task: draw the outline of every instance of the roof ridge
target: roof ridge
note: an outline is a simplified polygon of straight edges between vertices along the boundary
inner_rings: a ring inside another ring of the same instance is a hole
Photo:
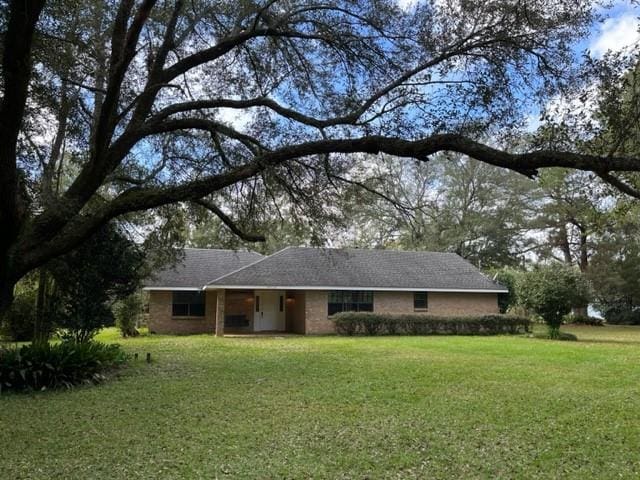
[[[213,279],[206,283],[205,286],[209,285],[214,282],[218,281],[228,276],[236,273],[245,269],[253,266],[265,260],[272,258],[289,249],[294,247],[288,246],[270,255],[264,255],[256,261],[237,269],[227,273],[219,277]]]
[[[288,246],[272,255],[288,249],[333,250],[375,252],[388,252],[411,253],[428,253],[446,255],[451,255],[463,258],[455,252],[451,252],[428,250],[408,250],[393,248],[370,248],[348,247],[317,246],[316,246]]]
[[[264,256],[258,252],[252,250],[244,249],[246,250],[237,249],[211,248],[189,247],[183,247],[182,250],[191,250],[214,251],[222,251],[226,252],[245,253],[250,253],[259,255]]]

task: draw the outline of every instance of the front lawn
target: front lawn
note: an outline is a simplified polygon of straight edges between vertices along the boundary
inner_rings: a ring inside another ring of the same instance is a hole
[[[579,342],[557,342],[519,337],[230,338],[153,336],[121,341],[127,351],[140,353],[140,359],[113,380],[98,386],[72,390],[0,397],[0,478],[130,478],[374,478],[637,478],[640,474],[640,327],[573,327],[564,329],[577,334]],[[102,341],[120,341],[113,329],[102,334]],[[145,353],[152,353],[153,364],[144,363]]]

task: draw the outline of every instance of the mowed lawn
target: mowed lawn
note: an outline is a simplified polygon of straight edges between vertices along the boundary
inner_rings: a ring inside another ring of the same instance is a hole
[[[129,353],[152,354],[153,364],[138,360],[108,384],[65,391],[0,397],[0,479],[37,478],[146,478],[358,478],[638,478],[640,474],[640,327],[583,327],[564,329],[579,335],[579,342],[556,342],[520,337],[226,338],[154,336],[121,341]],[[111,329],[100,336],[105,341],[119,340]]]

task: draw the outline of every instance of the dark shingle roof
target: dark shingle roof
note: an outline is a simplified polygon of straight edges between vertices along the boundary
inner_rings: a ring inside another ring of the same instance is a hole
[[[504,287],[489,279],[470,263],[453,253],[386,250],[342,249],[289,247],[246,267],[211,281],[208,285],[259,287],[305,287],[368,288],[420,290],[470,290],[507,291]]]
[[[176,265],[161,271],[145,281],[145,288],[161,287],[166,288],[172,287],[185,288],[201,288],[212,280],[255,262],[265,257],[255,252],[212,249],[196,249],[186,248],[184,252],[184,257]]]

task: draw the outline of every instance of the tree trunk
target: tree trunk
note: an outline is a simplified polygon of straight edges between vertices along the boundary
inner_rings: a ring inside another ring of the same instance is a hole
[[[586,231],[584,227],[576,224],[580,231],[580,257],[578,263],[579,268],[582,273],[586,273],[588,266],[588,236]],[[588,305],[575,305],[572,309],[573,315],[577,317],[588,317]]]
[[[15,282],[10,281],[6,273],[7,271],[4,267],[4,263],[0,261],[0,272],[2,272],[0,275],[0,315],[4,313],[10,306],[13,303]]]
[[[41,344],[48,342],[50,336],[51,326],[49,319],[50,312],[47,306],[48,289],[47,288],[47,272],[42,268],[40,268],[38,278],[38,287],[36,309],[36,315],[35,319],[33,343]]]
[[[31,48],[34,30],[44,4],[44,0],[13,0],[10,4],[9,13],[3,40],[2,65],[3,94],[0,103],[0,221],[3,230],[0,236],[0,313],[4,312],[13,301],[13,291],[17,279],[11,274],[12,266],[11,249],[17,238],[25,216],[24,202],[22,196],[20,177],[17,167],[17,143],[28,92],[28,87],[31,74]]]
[[[566,265],[572,265],[572,258],[570,245],[569,240],[569,236],[566,224],[564,224],[560,229],[559,236],[560,234],[560,247],[562,251]]]

